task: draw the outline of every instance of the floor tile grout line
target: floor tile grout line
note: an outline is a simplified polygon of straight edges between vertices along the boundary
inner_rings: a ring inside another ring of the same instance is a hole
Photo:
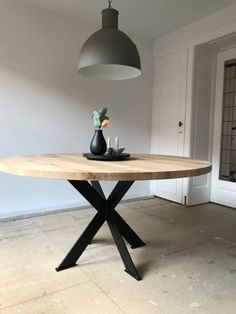
[[[118,304],[117,305],[113,299],[112,301],[112,299],[98,284],[93,280],[95,279],[90,278],[90,279],[99,290],[113,303],[122,313],[126,314],[127,313],[123,311]]]
[[[169,256],[176,255],[183,252],[194,249],[194,248],[198,248],[202,246],[205,246],[206,244],[209,245],[213,245],[214,242],[208,241],[203,242],[205,243],[201,243],[188,247],[184,248],[180,250],[172,252],[165,254],[164,255],[165,257]],[[232,248],[236,247],[236,244],[232,244],[231,248]]]
[[[200,243],[202,244],[198,244],[184,248],[180,250],[172,252],[165,254],[164,253],[165,258],[166,256],[170,256],[178,254],[192,249],[200,247],[206,244],[207,243]]]
[[[45,298],[49,296],[51,296],[59,292],[72,288],[82,285],[86,283],[92,282],[92,281],[88,276],[88,278],[87,280],[80,283],[75,284],[71,286],[66,287],[52,292],[45,295],[40,296],[26,301],[20,302],[16,304],[1,308],[0,307],[0,311],[3,310],[10,309],[8,308],[13,308],[20,305],[30,303],[30,302]]]

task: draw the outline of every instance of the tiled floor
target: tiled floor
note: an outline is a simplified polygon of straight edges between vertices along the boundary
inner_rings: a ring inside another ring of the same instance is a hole
[[[47,314],[110,314],[114,313],[141,314],[151,313],[178,314],[204,313],[215,314],[236,314],[236,211],[219,205],[211,204],[187,208],[159,199],[151,199],[143,201],[121,204],[117,209],[143,239],[147,246],[130,251],[136,266],[144,280],[138,282],[125,273],[121,260],[106,225],[100,230],[95,240],[81,257],[79,266],[57,273],[55,269],[96,211],[90,209],[51,215],[17,221],[0,223],[0,313]]]

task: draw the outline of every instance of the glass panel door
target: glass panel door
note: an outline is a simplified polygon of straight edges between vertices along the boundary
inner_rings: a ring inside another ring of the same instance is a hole
[[[236,182],[236,59],[234,59],[225,61],[224,66],[224,78],[223,101],[222,120],[222,124],[221,147],[220,170],[219,179],[226,181]]]
[[[212,169],[211,200],[214,202],[229,206],[236,208],[236,47],[219,52],[217,58],[217,68],[215,92],[215,110],[214,119],[213,140]]]

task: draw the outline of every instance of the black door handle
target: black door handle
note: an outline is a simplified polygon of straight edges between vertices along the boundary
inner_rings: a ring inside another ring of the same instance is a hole
[[[179,125],[178,123],[179,127],[181,127],[183,126],[183,122],[181,121],[179,121]]]

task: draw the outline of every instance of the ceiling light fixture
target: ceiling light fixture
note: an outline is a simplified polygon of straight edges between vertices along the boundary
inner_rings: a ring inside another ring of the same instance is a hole
[[[112,8],[111,4],[112,0],[108,0],[109,7],[102,11],[102,28],[93,34],[84,44],[81,50],[79,60],[79,65],[78,69],[79,73],[85,76],[90,77],[107,80],[121,80],[134,78],[141,75],[141,66],[139,53],[135,44],[127,35],[118,29],[118,11]]]

